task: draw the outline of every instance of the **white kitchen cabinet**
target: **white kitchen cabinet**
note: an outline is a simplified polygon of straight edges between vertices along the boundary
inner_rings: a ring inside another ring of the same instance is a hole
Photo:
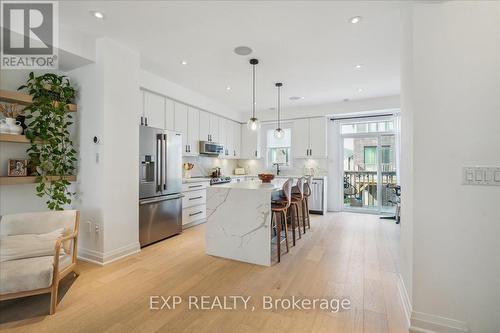
[[[187,139],[188,151],[187,155],[194,156],[199,154],[199,143],[200,121],[200,110],[190,107],[188,109],[188,126]]]
[[[293,121],[292,140],[291,145],[292,143],[293,157],[296,158],[304,158],[308,157],[309,153],[309,119],[299,119]]]
[[[209,113],[204,111],[200,111],[199,114],[199,140],[202,141],[210,141],[210,115]]]
[[[314,118],[294,120],[293,125],[294,123],[292,134],[292,142],[293,158],[327,158],[326,129],[326,119],[322,117]]]
[[[174,107],[175,102],[171,99],[165,98],[165,129],[168,130],[174,130],[175,128],[175,105]]]
[[[260,136],[260,130],[255,131],[249,130],[245,123],[240,125],[241,131],[241,154],[240,158],[245,159],[261,159]]]
[[[141,124],[148,126],[165,129],[165,97],[148,91],[143,90],[143,113],[141,117]]]
[[[188,109],[187,105],[181,103],[175,102],[174,108],[175,112],[175,122],[174,130],[182,133],[182,150],[184,156],[189,152],[188,147],[187,141],[188,127]]]
[[[233,122],[233,157],[236,158],[240,158],[241,154],[241,124],[237,122]]]
[[[219,117],[218,122],[218,130],[219,128],[218,135],[218,139],[216,142],[220,144],[224,147],[223,153],[219,157],[226,158],[227,156],[227,143],[228,145],[227,138],[227,126],[228,120],[224,119],[226,118]]]
[[[209,181],[203,180],[199,182],[194,182],[184,183],[182,186],[182,192],[184,196],[182,200],[182,223],[183,229],[202,223],[206,221],[206,196],[207,194],[206,189],[209,185]]]
[[[210,141],[212,141],[218,143],[220,139],[219,136],[219,119],[220,119],[217,115],[211,114],[210,113],[209,120],[210,137]]]
[[[234,132],[233,128],[235,122],[230,120],[226,120],[226,154],[227,152],[226,157],[230,159],[231,159],[235,158],[234,149]]]
[[[322,117],[317,118],[309,118],[309,142],[310,153],[309,157],[314,158],[327,158],[327,123],[326,118]]]

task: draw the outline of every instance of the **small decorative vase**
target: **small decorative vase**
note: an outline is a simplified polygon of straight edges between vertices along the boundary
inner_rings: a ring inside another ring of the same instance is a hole
[[[24,134],[27,128],[27,125],[25,123],[25,116],[23,115],[19,115],[15,118],[17,119],[15,120],[20,122],[20,126],[21,126],[23,130],[21,134]]]
[[[0,133],[10,133],[10,126],[8,125],[7,124],[5,119],[1,119],[0,122]]]
[[[20,125],[21,123],[15,119],[13,118],[6,118],[5,121],[9,128],[10,135],[11,134],[22,134],[23,130],[23,129]]]
[[[188,179],[192,178],[191,177],[191,170],[184,170],[184,174],[183,178]]]

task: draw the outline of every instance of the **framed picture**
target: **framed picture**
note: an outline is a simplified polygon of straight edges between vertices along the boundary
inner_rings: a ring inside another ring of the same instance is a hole
[[[27,176],[27,170],[28,160],[26,159],[9,159],[8,162],[8,176],[13,177],[18,177]]]

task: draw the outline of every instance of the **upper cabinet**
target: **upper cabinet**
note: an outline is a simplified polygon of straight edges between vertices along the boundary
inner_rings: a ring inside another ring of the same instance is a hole
[[[142,125],[165,129],[165,97],[148,91],[143,91],[143,112],[140,120]]]
[[[200,137],[199,135],[201,141],[209,141],[219,143],[219,123],[220,117],[214,114],[208,113],[210,112],[200,111]]]
[[[218,143],[220,139],[219,136],[219,118],[217,115],[211,114],[210,113],[209,119],[210,139],[209,141],[212,141]]]
[[[210,138],[210,115],[209,113],[204,111],[200,111],[199,114],[199,140],[202,141],[211,141]]]
[[[199,137],[200,129],[200,111],[197,109],[189,106],[188,111],[188,129],[187,138],[188,152],[185,154],[191,156],[199,154],[199,145],[200,135]]]
[[[241,132],[241,151],[240,158],[247,159],[261,159],[260,136],[260,130],[256,131],[249,130],[246,124],[240,124]]]
[[[292,134],[292,142],[293,158],[327,158],[326,127],[326,118],[322,117],[314,118],[294,120],[293,125],[294,123]]]
[[[240,158],[241,154],[241,124],[237,122],[234,122],[233,125],[233,152],[234,158]]]
[[[165,129],[168,130],[175,130],[175,122],[174,124],[175,116],[175,105],[174,107],[175,102],[171,99],[165,98]]]
[[[182,136],[182,147],[183,155],[189,152],[189,148],[187,143],[188,129],[188,106],[182,103],[174,102],[175,121],[174,131],[181,132]]]

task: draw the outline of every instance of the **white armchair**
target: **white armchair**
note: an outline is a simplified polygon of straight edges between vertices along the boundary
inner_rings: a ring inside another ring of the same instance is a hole
[[[0,219],[0,301],[39,294],[51,293],[50,314],[55,313],[57,302],[59,281],[71,272],[78,276],[76,259],[77,251],[77,241],[79,221],[79,212],[74,210],[58,211],[5,215]]]

